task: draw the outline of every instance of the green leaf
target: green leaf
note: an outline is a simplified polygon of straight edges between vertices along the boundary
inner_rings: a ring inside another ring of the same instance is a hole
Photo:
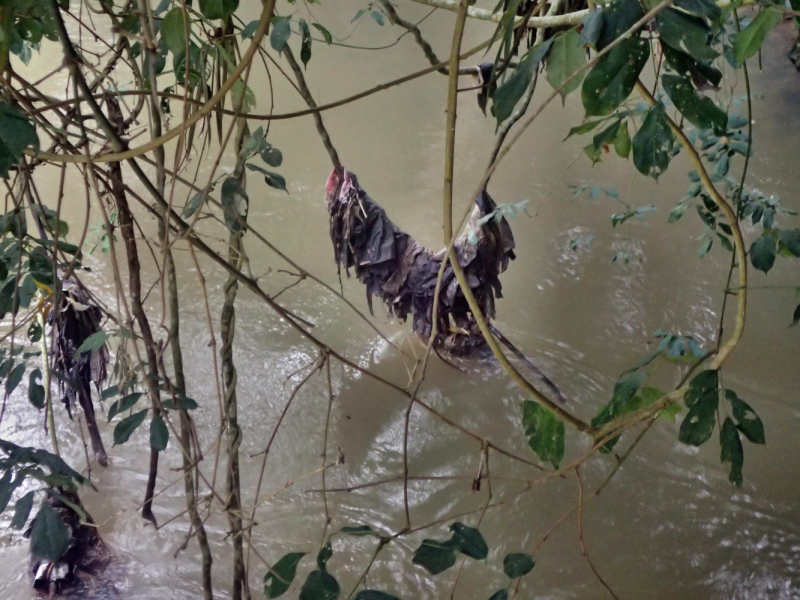
[[[755,55],[760,49],[768,33],[781,21],[783,13],[777,6],[771,6],[762,10],[758,14],[745,29],[738,33],[733,43],[733,55],[736,66],[740,66],[749,58]]]
[[[627,121],[623,121],[613,142],[617,155],[623,158],[628,158],[632,147],[632,142],[628,130]]]
[[[165,450],[168,444],[169,436],[169,430],[163,418],[159,415],[154,415],[154,416],[150,424],[150,443],[152,448],[160,452]]]
[[[615,143],[623,121],[617,120],[593,136],[592,142],[584,147],[584,151],[593,163],[600,162],[603,151],[607,145]]]
[[[259,172],[264,175],[265,181],[269,186],[279,190],[284,191],[288,194],[285,178],[279,174],[268,171],[256,165],[247,162],[246,167],[250,170]]]
[[[74,354],[73,358],[76,358],[82,354],[100,349],[110,337],[108,333],[104,330],[101,330],[87,337],[86,337]]]
[[[524,401],[522,405],[523,411],[522,422],[529,445],[542,461],[549,461],[557,470],[564,454],[564,440],[565,430],[564,423],[556,417],[554,413],[532,401]]]
[[[666,44],[677,50],[687,53],[698,62],[709,63],[719,55],[710,45],[712,33],[711,29],[703,19],[687,14],[674,8],[668,7],[656,15],[656,26],[662,45]]]
[[[264,593],[268,599],[274,599],[284,594],[289,588],[295,578],[298,564],[306,553],[290,553],[283,556],[264,577]]]
[[[181,215],[183,219],[187,219],[191,217],[200,207],[203,204],[204,198],[207,199],[207,195],[203,189],[194,195],[186,204],[184,207]]]
[[[110,422],[116,415],[124,412],[132,408],[143,394],[139,392],[134,392],[114,402],[111,406],[108,413],[107,422]]]
[[[567,79],[584,66],[586,62],[586,53],[579,33],[574,29],[570,29],[563,35],[556,36],[546,61],[546,73],[548,81],[555,90],[561,87]],[[567,95],[579,87],[586,73],[582,72],[566,86],[559,91],[563,101]]]
[[[57,562],[66,552],[69,547],[70,539],[70,528],[64,523],[59,515],[48,501],[44,501],[34,520],[31,535],[30,549],[33,556],[45,562]]]
[[[328,45],[332,44],[332,37],[329,31],[325,27],[318,23],[311,24],[318,30],[320,31]]]
[[[291,34],[290,18],[286,17],[273,17],[272,22],[272,30],[270,34],[270,43],[273,49],[280,53],[282,52]]]
[[[448,569],[454,565],[456,561],[456,555],[453,546],[446,542],[443,543],[432,539],[424,539],[420,547],[416,550],[412,559],[412,563],[422,566],[434,576]]]
[[[194,410],[199,407],[198,403],[192,398],[182,397],[176,397],[177,403],[177,407],[170,398],[162,403],[163,407],[169,410],[176,410],[179,408],[186,410]]]
[[[123,444],[128,441],[128,440],[133,433],[142,423],[147,415],[148,409],[145,409],[120,421],[116,426],[113,433],[114,442],[114,446]]]
[[[733,390],[727,389],[725,391],[726,397],[731,404],[733,416],[737,423],[737,427],[751,443],[765,445],[765,435],[763,423],[754,410],[744,401],[739,398]]]
[[[29,374],[28,397],[31,404],[38,409],[42,409],[45,404],[45,391],[42,385],[36,381],[42,378],[42,375],[40,369],[36,368]]]
[[[639,171],[656,179],[666,170],[671,159],[670,152],[674,142],[674,136],[669,125],[663,104],[659,103],[649,109],[643,124],[632,140],[634,164]]]
[[[800,257],[800,229],[783,229],[778,232],[778,237],[782,245],[795,257]]]
[[[665,418],[675,423],[675,416],[682,411],[682,406],[677,402],[675,402],[661,411],[661,417]]]
[[[19,499],[17,501],[15,507],[15,513],[10,525],[12,529],[19,530],[25,526],[31,511],[34,498],[34,492],[30,491]]]
[[[494,593],[489,599],[490,600],[508,600],[509,596],[508,595],[508,591],[505,589],[501,589]]]
[[[690,13],[700,16],[705,17],[714,22],[718,22],[721,18],[722,12],[721,8],[712,0],[676,0],[675,5]]]
[[[39,140],[34,125],[17,110],[0,101],[0,177],[8,179],[9,168],[16,164],[22,156],[24,150],[31,145],[37,152],[39,148]]]
[[[2,513],[6,508],[17,486],[19,485],[20,481],[16,480],[12,480],[13,473],[12,469],[8,468],[0,480],[0,513]]]
[[[637,79],[649,56],[649,45],[647,41],[638,37],[634,37],[626,40],[614,48],[597,63],[589,72],[584,80],[582,87],[582,101],[587,116],[604,116],[611,113],[628,98],[634,87]]]
[[[369,536],[374,536],[379,537],[377,533],[368,525],[360,525],[358,526],[347,526],[343,527],[339,532],[347,535],[358,537]]]
[[[247,39],[252,38],[258,28],[259,22],[258,20],[253,20],[243,27],[240,34],[242,39]]]
[[[479,530],[465,525],[459,522],[455,522],[450,528],[454,533],[450,543],[456,544],[460,552],[476,560],[484,560],[488,555],[488,547]]]
[[[690,79],[682,76],[665,74],[661,77],[664,89],[677,108],[688,121],[700,129],[713,129],[715,134],[721,136],[726,134],[728,118],[726,112],[717,106],[711,98],[698,94],[695,90]]]
[[[709,85],[716,88],[719,84],[722,78],[722,73],[714,67],[697,61],[689,55],[673,48],[667,44],[662,44],[661,48],[668,65],[672,67],[679,75],[690,76],[698,88]]]
[[[578,126],[572,127],[569,131],[568,135],[566,136],[565,140],[574,135],[581,135],[589,132],[595,129],[599,125],[607,121],[605,118],[600,120],[592,121],[588,121]]]
[[[228,177],[223,183],[221,189],[221,203],[224,210],[224,217],[225,223],[229,230],[234,233],[240,232],[243,228],[243,223],[246,223],[249,207],[249,199],[246,192],[235,177]]]
[[[713,431],[716,420],[716,412],[718,407],[719,397],[716,390],[707,392],[696,401],[683,421],[679,430],[679,441],[685,444],[696,446],[700,446],[710,438]]]
[[[380,12],[376,10],[372,10],[369,15],[375,20],[378,25],[382,26],[384,25],[384,21],[383,16]]]
[[[775,241],[771,236],[767,235],[758,239],[751,245],[750,252],[750,257],[753,267],[764,272],[766,274],[774,265],[777,249]]]
[[[301,589],[299,597],[300,600],[335,600],[339,597],[340,589],[339,585],[335,578],[325,571],[318,570],[310,573],[307,578]]]
[[[270,145],[261,151],[260,155],[263,161],[270,166],[275,168],[279,167],[282,163],[282,154],[280,150],[271,145]]]
[[[718,388],[718,371],[714,370],[704,370],[693,378],[689,385],[689,389],[684,397],[684,401],[687,408],[692,408],[697,401],[703,396],[710,392],[716,393]]]
[[[399,598],[393,595],[385,593],[380,591],[374,590],[364,590],[355,595],[355,600],[400,600]]]
[[[225,20],[235,12],[239,4],[239,0],[199,0],[200,9],[203,15],[210,20],[217,19]]]
[[[620,416],[628,413],[641,407],[642,403],[633,401],[637,392],[645,380],[645,375],[642,373],[637,373],[619,381],[615,384],[611,399],[591,422],[593,427],[599,427],[614,420]],[[606,452],[610,451],[619,440],[619,435],[606,443],[602,449]]]
[[[606,5],[599,16],[602,22],[595,46],[598,51],[602,50],[620,36],[629,30],[644,14],[641,3],[637,0],[616,0]]]
[[[729,481],[739,487],[741,487],[743,482],[742,471],[744,457],[743,456],[743,449],[740,437],[739,432],[730,417],[726,417],[720,431],[721,459],[721,463],[730,463],[730,468]]]
[[[300,23],[300,29],[302,34],[301,51],[300,56],[305,68],[310,60],[311,58],[311,48],[312,40],[309,27],[305,20],[301,18]]]
[[[795,310],[793,314],[793,318],[792,323],[790,326],[796,326],[799,322],[800,324],[800,305],[798,305]]]
[[[505,556],[503,563],[503,568],[504,572],[509,578],[513,579],[524,576],[532,570],[535,565],[535,562],[529,554],[521,553],[512,553]]]
[[[531,49],[523,56],[513,74],[495,90],[493,97],[493,108],[498,125],[510,117],[516,105],[523,96],[530,84],[539,64],[547,53],[553,43],[553,37]]]
[[[168,49],[176,56],[185,54],[187,46],[186,31],[186,22],[183,10],[179,7],[174,7],[165,15],[161,23],[160,34],[163,41]]]
[[[11,395],[23,378],[26,368],[26,363],[19,363],[11,371],[6,381],[5,388],[6,386],[6,395]]]

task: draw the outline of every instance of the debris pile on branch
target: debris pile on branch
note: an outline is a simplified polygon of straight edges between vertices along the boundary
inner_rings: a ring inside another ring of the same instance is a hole
[[[103,313],[93,302],[89,294],[73,281],[65,281],[57,306],[53,307],[50,318],[55,334],[53,351],[54,357],[54,372],[63,374],[67,377],[58,379],[59,390],[68,413],[72,418],[72,408],[77,401],[84,413],[94,454],[101,466],[108,466],[108,460],[96,421],[91,395],[91,383],[98,387],[106,379],[109,354],[105,344],[87,349],[79,354],[78,351],[89,337],[102,331],[101,325]]]
[[[389,220],[384,210],[364,192],[354,174],[345,170],[341,176],[334,170],[328,179],[325,200],[330,216],[330,230],[337,266],[348,274],[352,267],[358,279],[365,284],[369,309],[373,313],[372,296],[380,297],[391,315],[404,321],[412,314],[412,330],[424,337],[431,336],[435,287],[438,272],[445,255],[445,249],[435,253],[423,247]],[[485,318],[495,318],[495,298],[503,297],[499,274],[505,271],[510,260],[515,258],[513,236],[509,225],[489,195],[484,190],[477,198],[465,231],[457,240],[453,248]],[[434,346],[456,355],[470,355],[483,348],[486,344],[449,264],[443,273]]]

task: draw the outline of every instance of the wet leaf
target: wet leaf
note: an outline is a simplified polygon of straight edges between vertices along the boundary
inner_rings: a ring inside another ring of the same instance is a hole
[[[711,47],[710,43],[712,32],[708,24],[702,19],[685,13],[674,8],[668,7],[656,15],[656,26],[662,45],[667,44],[673,48],[688,54],[697,61],[710,64],[719,54]]]
[[[698,88],[709,86],[715,88],[718,86],[722,78],[722,73],[714,67],[697,61],[689,55],[673,48],[667,44],[662,44],[661,48],[668,65],[676,71],[679,76],[689,76]]]
[[[23,378],[26,368],[26,363],[19,363],[11,371],[5,383],[6,391],[6,395],[11,395]]]
[[[424,539],[419,548],[415,551],[412,562],[423,567],[434,576],[448,569],[454,565],[456,561],[456,556],[454,548],[449,542],[441,542],[430,539]]]
[[[120,421],[116,426],[113,433],[114,442],[114,446],[126,443],[133,433],[142,423],[147,415],[148,409],[145,409],[126,418]]]
[[[261,151],[260,155],[263,161],[267,164],[272,167],[279,167],[282,163],[282,154],[280,150],[271,145],[268,146],[268,147]]]
[[[530,84],[539,64],[549,50],[553,42],[553,38],[540,44],[531,49],[523,56],[513,74],[503,84],[498,87],[493,96],[493,109],[498,125],[510,117],[516,105],[523,96]]]
[[[32,508],[34,497],[34,492],[32,490],[17,500],[15,507],[15,513],[10,525],[12,529],[19,530],[23,528],[26,524]]]
[[[159,452],[163,451],[167,448],[169,437],[169,430],[163,418],[159,415],[154,415],[154,416],[150,424],[150,443],[152,448]]]
[[[676,107],[687,120],[700,129],[712,129],[716,135],[725,135],[727,128],[728,118],[726,112],[717,106],[711,98],[697,94],[689,78],[676,75],[665,75],[661,76],[664,89]]]
[[[218,19],[225,20],[235,12],[239,4],[239,0],[199,0],[199,6],[202,13],[205,17],[211,20]]]
[[[503,568],[504,572],[509,578],[513,579],[524,576],[532,570],[535,565],[535,562],[529,554],[521,553],[512,553],[505,556],[503,563]]]
[[[522,405],[523,411],[522,424],[525,430],[529,445],[542,461],[551,463],[555,469],[558,469],[564,454],[564,438],[565,430],[564,423],[549,410],[532,401],[524,401]]]
[[[39,147],[39,140],[34,126],[17,110],[0,101],[0,177],[8,179],[9,168],[16,164],[27,147],[32,147],[38,151]]]
[[[716,393],[718,386],[718,371],[714,370],[704,370],[693,378],[689,385],[689,389],[684,397],[684,401],[687,408],[691,408],[702,396],[709,392]]]
[[[310,573],[307,578],[301,589],[299,597],[300,600],[335,600],[339,597],[340,589],[339,585],[335,578],[326,572],[318,570]]]
[[[711,436],[716,420],[716,413],[718,406],[719,397],[716,390],[707,392],[698,399],[691,408],[681,424],[679,432],[679,441],[688,445],[699,446],[706,442]]]
[[[484,560],[488,555],[488,547],[482,535],[479,530],[465,525],[459,522],[455,522],[450,528],[454,533],[451,543],[457,544],[459,551],[467,556],[477,560]]]
[[[778,237],[782,245],[795,257],[800,257],[800,229],[783,229],[778,232]]]
[[[134,406],[142,395],[142,393],[134,392],[114,402],[109,409],[107,420],[109,422],[118,414],[125,412]]]
[[[765,435],[763,423],[754,410],[744,401],[739,398],[733,390],[727,389],[725,391],[726,397],[731,404],[733,416],[737,423],[737,427],[751,443],[765,445]]]
[[[320,31],[328,45],[332,44],[332,37],[329,31],[325,27],[318,23],[311,24],[318,30]]]
[[[38,382],[42,377],[40,369],[36,368],[29,374],[28,394],[28,398],[31,404],[38,409],[42,409],[45,404],[45,391],[43,386]]]
[[[286,17],[273,17],[272,22],[272,30],[270,34],[270,43],[273,49],[280,53],[282,52],[291,34],[290,18]]]
[[[110,337],[106,331],[100,330],[84,339],[83,343],[79,346],[74,355],[75,358],[82,354],[100,349]]]
[[[626,40],[614,48],[606,55],[589,71],[584,80],[581,93],[583,105],[587,116],[604,116],[611,113],[628,98],[634,87],[637,79],[649,56],[649,45],[647,41],[637,37]]]
[[[185,24],[186,26],[185,16],[181,7],[174,7],[165,15],[161,23],[160,31],[160,35],[167,48],[176,56],[185,54],[187,46],[186,33]]]
[[[767,235],[758,239],[751,245],[750,252],[750,257],[753,267],[766,273],[773,267],[775,260],[777,250],[775,241],[771,236]]]
[[[768,33],[779,23],[782,18],[783,12],[777,7],[771,6],[762,10],[756,16],[748,25],[745,29],[738,33],[733,43],[733,56],[737,67],[740,66],[749,58],[755,55],[760,49]]]
[[[288,191],[286,187],[286,182],[284,177],[276,173],[271,172],[247,162],[246,167],[250,170],[257,171],[263,174],[265,178],[265,181],[269,186],[279,190],[284,191],[288,194]]]
[[[548,81],[554,89],[558,89],[575,73],[580,70],[586,62],[586,55],[580,35],[574,28],[556,37],[546,60],[546,75]],[[567,95],[579,87],[586,74],[582,72],[560,91],[563,102]]]
[[[741,487],[743,482],[742,472],[743,462],[743,449],[740,437],[739,432],[730,417],[726,417],[720,431],[721,458],[721,462],[730,464],[729,481],[739,487]]]
[[[30,548],[33,556],[45,562],[57,562],[65,553],[69,547],[70,537],[70,529],[64,522],[48,501],[43,501],[34,521],[31,533],[31,541]]]
[[[316,560],[319,571],[324,571],[326,568],[326,564],[333,554],[332,546],[330,542],[328,542],[321,548],[317,555]]]
[[[508,591],[505,589],[501,589],[494,593],[489,599],[490,600],[508,600],[509,596],[508,595]]]
[[[301,18],[300,23],[300,28],[302,36],[301,47],[301,52],[300,56],[305,68],[310,60],[311,58],[311,48],[312,40],[309,27],[305,20]]]
[[[300,561],[307,553],[290,553],[285,555],[273,565],[272,569],[264,576],[264,593],[268,599],[274,599],[284,594],[290,587],[296,575],[297,567]]]
[[[650,108],[643,124],[632,140],[634,164],[639,171],[656,179],[666,170],[671,159],[670,152],[674,142],[674,136],[669,125],[663,104],[659,103]]]

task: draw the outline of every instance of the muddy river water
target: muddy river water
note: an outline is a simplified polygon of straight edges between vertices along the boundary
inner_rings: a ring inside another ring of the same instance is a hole
[[[504,297],[498,304],[497,326],[563,388],[575,413],[589,420],[608,399],[617,376],[646,355],[659,328],[694,336],[707,345],[714,344],[730,255],[716,244],[703,260],[697,257],[703,225],[693,213],[670,225],[666,216],[688,187],[686,158],[678,156],[657,183],[637,174],[632,164],[610,155],[593,167],[581,151],[585,138],[562,139],[583,116],[576,94],[548,107],[498,169],[489,191],[498,203],[529,201],[528,212],[512,220],[518,257],[502,277]],[[797,300],[793,290],[763,287],[798,285],[798,262],[780,258],[768,277],[753,270],[745,336],[724,370],[725,381],[758,410],[766,428],[767,446],[745,446],[744,486],[738,490],[729,483],[714,440],[699,450],[677,442],[677,424],[663,419],[650,431],[605,491],[584,509],[585,544],[599,572],[621,598],[750,599],[800,598],[800,369],[800,328],[787,328]],[[344,164],[399,226],[426,246],[440,248],[446,78],[435,73],[325,113],[325,121]],[[147,474],[148,440],[144,432],[111,449],[111,426],[102,424],[111,466],[92,465],[93,490],[82,497],[120,562],[115,598],[199,598],[199,553],[193,541],[175,557],[189,527],[183,516],[155,532],[138,514]],[[411,476],[455,478],[413,480],[408,495],[415,526],[442,518],[443,524],[388,545],[370,572],[369,584],[406,599],[449,597],[457,568],[433,578],[410,561],[423,536],[444,538],[454,515],[480,508],[486,502],[487,484],[475,493],[470,487],[482,456],[478,444],[443,423],[416,409],[411,416],[409,463]],[[272,123],[268,139],[283,152],[288,195],[249,178],[250,223],[304,268],[338,289],[323,199],[330,163],[309,117]],[[315,359],[315,351],[251,294],[238,295],[236,340],[245,503],[252,506],[262,451],[293,386],[286,377]],[[347,487],[401,475],[405,397],[334,362],[332,373],[336,396],[330,421],[329,456],[342,452],[346,462],[328,471],[328,487]],[[799,209],[797,159],[800,154],[800,76],[786,59],[793,27],[787,22],[772,37],[763,56],[764,73],[753,69],[755,154],[749,183],[767,194],[778,194],[786,208]],[[495,364],[469,364],[464,375],[434,359],[420,396],[447,417],[530,459],[520,422],[521,392]],[[488,511],[479,526],[491,550],[486,565],[468,560],[455,590],[456,598],[487,598],[505,584],[501,559],[509,552],[531,551],[550,527],[577,501],[578,487],[573,474],[536,487],[503,506]],[[350,358],[403,385],[408,377],[403,359],[340,300],[308,281],[285,292],[283,302],[315,325],[315,334]],[[382,52],[314,44],[306,80],[320,104],[428,66],[419,48],[408,35]],[[325,377],[314,376],[295,398],[271,450],[259,499],[318,468],[328,401]],[[271,562],[290,551],[316,552],[324,525],[319,475],[313,474],[260,505],[252,541],[259,554]],[[189,395],[201,405],[194,415],[204,447],[217,437],[218,411],[205,312],[195,267],[184,247],[176,249],[182,309],[182,331]],[[519,598],[602,598],[606,594],[583,558],[573,514],[537,549],[535,570],[521,581]],[[456,214],[462,213],[487,162],[495,121],[482,115],[471,91],[460,97],[455,172]],[[402,485],[396,482],[327,496],[333,527],[365,523],[386,534],[404,525]],[[7,529],[8,511],[0,524],[0,599],[28,599],[27,542]],[[336,539],[329,569],[349,593],[374,551],[375,538]],[[154,509],[161,524],[186,508],[177,471],[181,457],[172,443],[163,462]],[[40,422],[22,394],[12,399],[0,433],[18,443],[48,447]],[[284,263],[250,236],[246,239],[250,267],[267,291],[276,292],[292,281]],[[206,523],[216,559],[213,570],[216,597],[227,598],[231,570],[225,518],[216,512]],[[492,456],[494,500],[513,497],[538,471]],[[314,14],[339,38],[347,34],[361,1],[339,0],[313,6]],[[633,207],[652,205],[657,209],[613,229],[610,216],[622,207],[616,199],[572,193],[582,184],[614,189]],[[346,42],[360,47],[393,43],[403,30],[366,19]],[[440,57],[448,53],[454,14],[438,11],[420,26]],[[58,410],[61,449],[72,465],[86,465],[77,428]],[[114,297],[108,257],[97,250],[88,260],[87,281]],[[373,323],[409,351],[422,352],[421,344],[378,309]],[[86,218],[83,185],[77,177],[68,187],[69,218],[76,232]],[[273,68],[275,104],[279,112],[303,108],[302,101]],[[591,459],[581,472],[588,490],[603,480],[615,463],[608,456]],[[214,316],[221,308],[223,271],[202,260]],[[31,62],[32,80],[49,71],[59,56],[55,46],[46,46]],[[475,46],[492,34],[491,24],[469,21],[463,46]],[[590,441],[567,428],[567,462],[585,453]],[[250,81],[261,113],[269,109],[270,85],[265,77]],[[344,295],[366,312],[361,284],[344,279]],[[250,585],[258,596],[265,567],[252,555]],[[421,19],[428,10],[406,1],[397,8],[406,19]],[[665,365],[655,379],[665,386],[675,383],[675,370]],[[146,281],[156,278],[152,260],[143,252]],[[543,77],[533,105],[551,91]],[[160,318],[160,302],[151,302],[153,319]],[[726,97],[745,93],[742,80]],[[246,10],[256,17],[258,4],[250,0]],[[479,514],[459,518],[474,527]],[[310,556],[300,567],[301,579],[310,568]],[[573,250],[571,240],[593,239]],[[625,251],[630,262],[610,260]],[[211,478],[212,458],[201,468]],[[787,215],[779,225],[797,227]],[[95,207],[89,223],[101,222]],[[731,112],[747,111],[740,101]],[[181,204],[188,192],[178,186]]]

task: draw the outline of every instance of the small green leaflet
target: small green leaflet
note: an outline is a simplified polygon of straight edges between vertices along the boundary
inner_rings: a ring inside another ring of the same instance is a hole
[[[770,235],[766,235],[753,242],[750,249],[750,257],[753,267],[765,273],[766,274],[773,267],[776,257],[777,247],[774,239]]]
[[[150,440],[151,448],[160,452],[165,450],[168,444],[169,436],[169,430],[163,418],[159,415],[154,415],[150,425]]]
[[[450,528],[453,534],[448,541],[440,541],[426,538],[415,552],[412,562],[423,567],[433,575],[439,574],[454,565],[456,561],[456,551],[477,560],[484,560],[488,555],[488,547],[480,532],[476,529],[456,522]]]
[[[524,576],[532,570],[535,565],[535,562],[529,554],[521,553],[512,553],[505,556],[503,563],[503,568],[504,572],[509,578],[513,579]]]
[[[283,556],[264,577],[264,593],[268,599],[273,599],[282,595],[288,590],[296,575],[296,572],[299,561],[304,557],[306,553],[290,553]]]
[[[128,440],[133,433],[142,423],[147,415],[148,409],[145,409],[120,421],[116,426],[113,433],[114,442],[114,446],[123,444],[128,441]]]
[[[26,363],[17,364],[10,373],[5,383],[6,395],[11,395],[23,378],[26,368]]]
[[[633,154],[633,161],[637,169],[642,173],[657,179],[667,168],[671,159],[670,152],[674,142],[674,135],[669,125],[663,104],[659,103],[650,108],[641,127],[632,140]]]
[[[721,458],[721,462],[730,464],[730,468],[729,481],[739,487],[741,487],[743,482],[742,470],[743,466],[743,449],[739,433],[733,421],[730,417],[726,417],[720,431]]]
[[[268,171],[256,165],[247,162],[246,167],[250,170],[259,172],[264,175],[265,181],[269,186],[279,190],[284,191],[288,194],[288,191],[286,187],[286,181],[284,177],[276,173]]]
[[[100,349],[110,337],[106,331],[101,330],[84,339],[83,343],[79,346],[74,355],[75,358],[84,353]]]
[[[312,40],[309,26],[304,19],[300,19],[300,29],[302,34],[301,51],[301,59],[305,68],[310,60],[311,58],[311,50]]]
[[[273,17],[272,22],[272,30],[270,34],[270,43],[273,49],[280,53],[282,52],[291,34],[291,24],[288,17]]]
[[[31,511],[34,498],[34,492],[30,491],[19,499],[16,503],[15,508],[15,513],[10,525],[12,529],[19,530],[25,526]]]
[[[726,397],[731,404],[733,416],[737,424],[737,429],[743,433],[750,442],[761,445],[765,444],[765,436],[763,423],[753,409],[745,401],[741,400],[733,390],[726,389],[725,392]]]
[[[586,55],[580,35],[575,29],[570,29],[564,34],[556,37],[546,60],[546,73],[548,81],[554,89],[560,88],[572,75],[580,70],[586,64]],[[579,87],[585,75],[583,71],[559,91],[563,102],[567,95]]]
[[[56,562],[63,556],[69,547],[70,537],[70,530],[49,502],[46,500],[42,502],[40,510],[35,518],[31,532],[31,539],[30,548],[33,556],[45,562]]]
[[[111,406],[108,413],[107,422],[110,422],[115,416],[128,410],[134,406],[142,395],[140,392],[134,392],[114,402]]]
[[[564,454],[565,447],[564,443],[565,429],[564,423],[549,410],[532,401],[523,401],[522,406],[523,411],[522,422],[529,445],[542,461],[550,461],[554,468],[558,469]]]
[[[681,424],[679,432],[679,440],[683,443],[695,446],[699,446],[706,442],[711,436],[716,422],[716,413],[719,402],[719,397],[716,389],[704,393],[691,407],[688,413]]]
[[[523,56],[513,74],[503,84],[498,87],[493,96],[493,108],[498,125],[510,117],[516,105],[523,96],[530,84],[539,64],[553,45],[553,37],[551,39],[536,46],[530,50]]]
[[[318,23],[311,24],[322,34],[325,40],[328,45],[332,44],[332,37],[329,31],[325,27]]]
[[[589,72],[583,82],[581,94],[586,116],[604,116],[611,113],[628,98],[634,87],[637,79],[647,61],[650,54],[649,45],[647,41],[638,37],[634,37],[626,40],[615,47],[596,64]]]
[[[29,374],[28,394],[28,398],[31,404],[38,409],[44,408],[45,403],[45,392],[44,388],[37,380],[41,379],[42,375],[40,369],[36,368]]]
[[[776,6],[771,6],[761,10],[758,14],[744,30],[737,34],[733,44],[733,54],[736,65],[740,66],[749,58],[755,55],[760,49],[768,33],[779,23],[782,18],[783,13],[781,9]]]
[[[16,164],[27,147],[33,147],[34,151],[39,151],[39,140],[34,125],[17,110],[0,101],[0,177],[7,179],[9,168]]]

